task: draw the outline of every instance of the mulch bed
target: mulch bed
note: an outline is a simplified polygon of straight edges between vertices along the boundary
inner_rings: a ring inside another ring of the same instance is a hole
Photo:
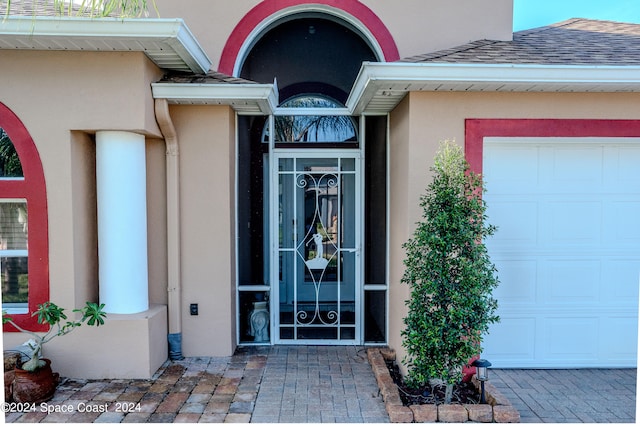
[[[392,378],[398,389],[400,397],[404,406],[418,405],[423,404],[444,404],[445,385],[430,386],[428,385],[420,389],[411,388],[405,384],[398,368],[394,361],[385,360]],[[451,403],[470,404],[478,404],[480,400],[480,396],[474,385],[470,382],[460,382],[454,386]]]

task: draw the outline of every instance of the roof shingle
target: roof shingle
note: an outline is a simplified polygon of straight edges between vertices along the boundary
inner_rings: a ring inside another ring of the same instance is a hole
[[[575,18],[548,26],[514,33],[512,41],[479,40],[452,48],[402,59],[399,62],[424,63],[476,63],[499,64],[550,64],[573,65],[640,65],[640,25],[614,22]]]
[[[256,84],[256,82],[237,77],[230,76],[216,71],[209,71],[208,73],[204,74],[180,73],[174,72],[166,74],[159,82],[162,83],[180,83],[203,84]]]

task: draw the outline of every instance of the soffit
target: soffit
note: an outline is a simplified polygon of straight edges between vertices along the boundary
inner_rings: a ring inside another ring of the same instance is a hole
[[[56,16],[8,16],[0,21],[0,49],[48,50],[63,51],[106,51],[143,52],[162,69],[188,71],[198,73],[204,73],[210,69],[211,61],[183,21],[178,19],[102,18],[64,17]]]
[[[387,114],[410,92],[426,91],[437,92],[550,92],[554,93],[567,92],[640,92],[640,66],[580,66],[505,64],[438,64],[368,63],[363,66],[348,100],[347,105],[354,114]]]
[[[205,74],[172,73],[165,76],[158,82],[152,84],[153,97],[165,99],[171,104],[176,105],[228,105],[240,114],[251,115],[261,115],[272,114],[278,104],[278,92],[275,84],[260,84],[247,80],[226,75],[222,73],[212,71]]]

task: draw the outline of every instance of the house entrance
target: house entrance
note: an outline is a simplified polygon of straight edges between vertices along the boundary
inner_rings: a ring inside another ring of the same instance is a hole
[[[360,310],[361,280],[361,205],[359,198],[361,184],[359,156],[348,152],[321,151],[302,155],[290,153],[275,154],[273,161],[273,179],[277,189],[271,196],[272,239],[274,243],[271,258],[272,283],[279,285],[274,289],[276,296],[273,307],[276,312],[274,330],[276,343],[359,343],[361,320]]]
[[[260,83],[277,83],[280,104],[269,117],[238,115],[237,176],[237,328],[239,345],[257,345],[287,343],[343,344],[386,343],[387,279],[387,117],[354,117],[345,105],[363,61],[383,61],[382,51],[364,26],[338,8],[304,4],[265,20],[253,38],[244,44],[236,64],[239,77]]]
[[[271,117],[239,116],[239,129],[249,130],[238,134],[237,233],[237,279],[238,343],[260,345],[286,343],[343,344],[386,343],[387,284],[386,117],[351,117],[336,109],[307,108],[290,115],[291,110],[281,109]]]

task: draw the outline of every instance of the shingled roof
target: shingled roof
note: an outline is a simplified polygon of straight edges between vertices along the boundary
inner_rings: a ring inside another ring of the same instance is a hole
[[[92,13],[88,9],[81,10],[80,6],[71,2],[60,3],[58,8],[52,0],[12,0],[7,10],[7,0],[0,0],[0,12],[10,16],[37,16],[42,17],[65,16],[91,17]],[[108,16],[115,17],[119,17],[118,13],[114,12]]]
[[[215,71],[210,71],[206,74],[186,73],[182,73],[176,72],[168,73],[159,81],[163,83],[181,83],[204,84],[256,84],[256,82],[236,77],[231,76]]]
[[[640,25],[634,24],[574,18],[566,21],[543,27],[514,33],[512,41],[481,40],[448,49],[402,59],[398,62],[423,63],[515,64],[602,65],[640,65]]]

